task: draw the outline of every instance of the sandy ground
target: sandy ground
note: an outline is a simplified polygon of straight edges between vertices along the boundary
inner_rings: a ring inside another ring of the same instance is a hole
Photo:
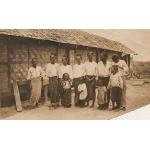
[[[97,110],[96,105],[94,109],[92,108],[78,108],[73,106],[70,108],[63,108],[61,107],[55,110],[49,110],[48,107],[48,103],[46,103],[38,108],[33,110],[24,110],[23,112],[17,113],[15,109],[15,107],[3,108],[0,109],[0,119],[18,119],[16,120],[23,119],[27,120],[34,119],[39,119],[37,120],[46,119],[50,119],[54,120],[61,119],[67,120],[66,119],[88,120],[111,119],[119,116],[124,114],[128,112],[136,109],[146,105],[150,103],[150,96],[149,94],[150,84],[146,84],[138,86],[134,86],[130,83],[132,83],[132,81],[128,81],[127,100],[127,111],[121,111],[117,112],[111,111],[103,111]]]

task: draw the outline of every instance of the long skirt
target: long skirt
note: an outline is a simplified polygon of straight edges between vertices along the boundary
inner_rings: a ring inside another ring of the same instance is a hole
[[[99,106],[100,105],[108,107],[110,99],[110,90],[107,90],[107,99],[98,99]],[[99,79],[98,80],[102,82],[102,85],[99,85],[98,83],[98,87],[103,86],[107,87],[109,82],[110,77],[99,77]],[[102,94],[100,89],[102,88],[98,88],[99,90],[98,91],[98,95],[101,95]]]
[[[39,77],[37,78],[31,79],[31,88],[30,103],[33,107],[34,106],[37,104],[40,98],[41,94],[41,89],[42,85],[41,78]]]
[[[126,91],[127,89],[126,80],[125,76],[122,76],[123,83],[122,96],[121,103],[121,107],[126,107]]]
[[[74,78],[73,83],[75,94],[74,102],[76,106],[77,105],[79,100],[78,86],[80,84],[83,79],[83,77],[78,77],[80,78]]]
[[[50,101],[52,105],[54,104],[58,104],[59,102],[59,86],[58,77],[54,76],[56,77],[49,77],[49,87]]]
[[[62,94],[62,98],[61,96],[62,100],[62,105],[65,107],[70,107],[71,105],[71,89],[63,89]]]
[[[95,92],[96,86],[96,79],[95,78],[91,81],[90,81],[86,78],[87,94],[87,100],[90,101],[88,100],[93,100],[94,102],[96,95],[96,90]],[[90,79],[94,77],[92,76],[86,76]]]

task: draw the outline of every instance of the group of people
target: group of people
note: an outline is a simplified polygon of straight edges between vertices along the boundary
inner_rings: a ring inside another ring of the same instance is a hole
[[[74,102],[75,106],[80,107],[94,107],[96,98],[97,99],[98,109],[102,110],[109,109],[126,110],[126,76],[128,72],[128,67],[124,60],[121,60],[119,56],[115,54],[112,57],[112,62],[108,61],[108,57],[106,52],[102,52],[100,56],[100,60],[97,64],[93,59],[93,53],[90,51],[87,55],[88,61],[82,64],[82,56],[79,54],[76,55],[76,63],[72,66],[68,64],[68,59],[65,55],[62,59],[62,65],[59,65],[56,61],[56,55],[52,53],[50,56],[50,62],[46,65],[45,69],[43,69],[37,65],[38,61],[35,57],[31,60],[32,65],[29,70],[27,79],[30,80],[31,86],[30,105],[33,108],[38,107],[38,102],[41,96],[42,81],[46,79],[48,80],[48,88],[49,98],[50,102],[49,107],[55,109],[61,105],[66,108],[71,107],[72,103],[71,101],[72,97],[72,90],[74,89],[75,96],[74,97]],[[113,107],[109,108],[110,101],[112,101],[112,106]]]

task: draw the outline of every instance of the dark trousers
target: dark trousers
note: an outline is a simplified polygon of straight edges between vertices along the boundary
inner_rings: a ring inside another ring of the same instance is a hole
[[[119,108],[121,103],[122,95],[122,89],[119,87],[112,87],[111,90],[111,100],[114,106],[114,104],[115,102],[118,108]]]
[[[63,89],[62,91],[62,95],[61,100],[62,106],[66,107],[70,107],[71,105],[71,89]]]
[[[74,100],[75,105],[78,105],[79,98],[78,87],[79,83],[80,84],[83,79],[83,77],[79,77],[81,78],[74,78],[73,83],[75,95]]]
[[[51,104],[54,104],[59,103],[59,90],[58,92],[59,86],[58,77],[54,76],[56,77],[49,77],[49,88],[50,98]]]
[[[96,80],[94,76],[90,76],[86,76],[86,80],[87,92],[87,101],[89,102],[91,99],[93,102],[94,105],[96,94],[95,90],[96,88]],[[87,79],[92,79],[94,77],[94,79],[90,81]]]

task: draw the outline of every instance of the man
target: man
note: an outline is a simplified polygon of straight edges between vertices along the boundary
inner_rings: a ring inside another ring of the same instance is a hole
[[[76,63],[73,67],[73,79],[74,77],[73,82],[75,92],[75,96],[74,101],[76,106],[78,106],[79,95],[78,90],[78,86],[84,78],[85,74],[85,69],[84,64],[81,63],[82,58],[80,54],[77,54],[76,57]]]
[[[60,85],[59,83],[60,87],[59,85],[60,89],[59,87],[60,91],[59,89],[61,100],[62,107],[64,104],[64,102],[62,98],[62,89],[63,91],[61,84],[62,78],[65,73],[66,73],[70,76],[69,77],[71,80],[72,82],[73,76],[72,66],[70,65],[68,65],[68,60],[66,56],[65,55],[62,59],[62,64],[59,68],[59,73],[58,71],[59,77],[59,79],[60,83],[59,81]]]
[[[108,57],[106,52],[102,52],[100,56],[100,60],[97,66],[97,70],[98,82],[98,86],[103,86],[107,87],[108,85],[110,76],[111,64],[108,60]],[[99,109],[107,109],[109,105],[110,95],[109,89],[108,91],[107,89],[107,99],[104,101],[102,100],[98,100]]]
[[[35,58],[34,57],[31,61],[32,65],[33,66],[29,68],[27,79],[30,80],[31,80],[31,89],[30,102],[31,108],[39,107],[38,106],[38,102],[40,98],[41,94],[41,89],[42,85],[41,83],[41,79],[43,75],[43,72],[41,67],[39,66],[37,66],[37,59]]]
[[[58,76],[59,64],[56,63],[56,58],[55,54],[52,53],[50,56],[50,64],[49,62],[46,66],[46,74],[49,79],[49,87],[50,99],[50,103],[49,107],[51,107],[55,109],[59,106],[59,94],[58,89],[59,91],[58,86],[59,88]]]
[[[121,110],[125,111],[126,109],[126,87],[127,89],[126,84],[126,75],[127,75],[129,70],[128,66],[124,60],[121,60],[119,56],[115,54],[115,55],[112,56],[113,63],[111,64],[114,65],[118,66],[119,71],[121,75],[123,82],[122,96],[121,103]]]
[[[93,53],[91,52],[87,54],[88,60],[88,62],[85,62],[85,76],[86,74],[85,78],[87,89],[87,106],[89,105],[89,101],[92,100],[92,104],[91,107],[94,107],[95,100],[96,94],[95,90],[96,88],[96,76],[97,72],[96,74],[97,70],[96,72],[97,67],[97,63],[93,61]]]

